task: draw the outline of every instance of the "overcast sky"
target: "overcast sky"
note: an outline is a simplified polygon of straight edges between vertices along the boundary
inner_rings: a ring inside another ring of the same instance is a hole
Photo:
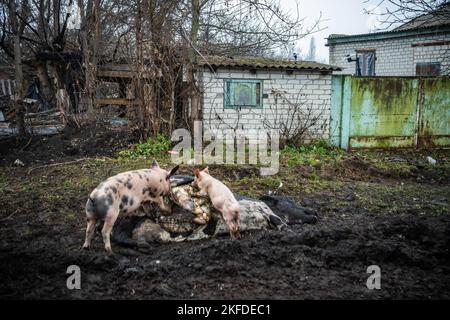
[[[376,16],[364,14],[364,8],[368,8],[374,5],[374,1],[365,2],[364,0],[297,0],[299,4],[300,16],[306,18],[305,22],[310,25],[322,14],[322,22],[320,25],[323,30],[314,34],[316,42],[316,52],[317,60],[328,61],[328,47],[325,47],[326,39],[331,34],[352,34],[367,33],[373,31],[378,25]],[[281,6],[289,10],[295,9],[295,0],[280,0]],[[306,37],[304,40],[300,41],[299,46],[302,50],[302,54],[306,54],[309,47],[310,37]]]
[[[376,16],[364,14],[364,8],[371,9],[375,8],[375,4],[379,3],[379,0],[283,0],[279,0],[281,7],[295,16],[298,2],[299,16],[305,19],[305,26],[312,26],[321,15],[321,20],[320,27],[322,30],[313,34],[316,42],[316,61],[324,62],[328,62],[328,47],[325,47],[326,39],[329,35],[334,33],[341,34],[351,34],[368,33],[379,27]],[[306,57],[309,47],[311,36],[307,36],[297,44],[297,48],[296,52]],[[69,28],[79,28],[79,14],[77,6],[74,4],[72,12],[73,19],[69,22]]]

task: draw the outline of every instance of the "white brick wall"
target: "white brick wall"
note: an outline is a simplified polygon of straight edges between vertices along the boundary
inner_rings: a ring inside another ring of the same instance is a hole
[[[302,114],[300,122],[295,121],[295,125],[304,125],[312,115],[317,115],[318,120],[308,133],[308,140],[325,139],[329,138],[329,127],[331,92],[331,74],[322,74],[310,71],[295,71],[290,75],[281,70],[257,70],[256,74],[246,70],[230,69],[220,69],[213,73],[205,67],[200,73],[200,81],[203,93],[202,98],[203,124],[205,128],[234,129],[262,129],[279,128],[284,124],[290,124],[291,119],[296,119],[296,114]],[[224,85],[224,79],[258,79],[263,80],[263,94],[267,94],[268,98],[263,98],[263,105],[262,109],[250,108],[232,109],[224,108],[223,103],[224,95],[223,91]],[[283,92],[281,95],[276,95],[277,90]],[[298,106],[297,112],[292,105]],[[269,125],[264,125],[265,121]]]
[[[339,66],[344,69],[340,72],[334,72],[337,74],[355,74],[355,62],[347,62],[345,56],[348,54],[354,54],[357,49],[375,49],[376,53],[375,72],[377,76],[415,76],[416,64],[423,62],[441,62],[443,71],[450,69],[450,45],[418,46],[412,46],[415,44],[450,40],[450,34],[441,34],[443,35],[415,36],[391,39],[366,41],[336,44],[330,44],[329,49],[329,58],[330,64]]]

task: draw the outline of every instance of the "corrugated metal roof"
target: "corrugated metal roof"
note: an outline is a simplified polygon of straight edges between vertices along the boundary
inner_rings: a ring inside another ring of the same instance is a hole
[[[206,56],[204,57],[198,57],[198,65],[216,67],[241,68],[264,69],[277,69],[300,70],[334,71],[338,71],[342,69],[337,66],[319,63],[312,61],[299,61],[283,59],[279,59],[260,57],[238,56],[240,57],[212,56]]]

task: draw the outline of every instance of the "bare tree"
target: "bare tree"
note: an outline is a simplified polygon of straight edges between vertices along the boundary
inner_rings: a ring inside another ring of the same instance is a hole
[[[89,1],[78,0],[78,7],[80,11],[81,27],[79,34],[83,56],[83,69],[85,81],[85,96],[87,104],[87,110],[90,117],[92,118],[94,114],[95,94],[95,80],[97,71],[98,53],[98,49],[100,38],[100,0],[87,0]]]
[[[379,30],[387,30],[393,28],[397,31],[419,28],[429,28],[438,27],[444,24],[448,24],[450,20],[450,0],[376,0],[375,5],[372,6],[370,10],[365,9],[365,13],[378,16]],[[448,46],[443,46],[440,50],[439,56],[442,61],[450,61],[450,50]],[[450,75],[450,63],[443,63],[443,69],[439,71],[443,75]],[[364,2],[368,3],[371,1],[367,0]]]
[[[195,50],[198,45],[198,36],[200,24],[200,0],[192,0],[191,3],[192,12],[191,25],[190,36],[189,55],[188,76],[188,80],[190,84],[190,92],[191,114],[191,129],[194,125],[194,121],[199,120],[200,115],[199,111],[200,97],[200,92],[199,87],[197,81],[195,77],[196,71],[196,57],[197,53]]]
[[[10,26],[14,44],[14,50],[13,48],[14,56],[15,82],[15,94],[14,98],[16,123],[19,135],[24,135],[26,132],[25,128],[23,104],[24,91],[23,86],[23,73],[22,66],[21,43],[20,37],[23,30],[22,25],[20,28],[17,19],[17,10],[15,0],[9,0],[9,12]],[[27,5],[26,0],[22,4],[22,14],[26,11]]]
[[[68,80],[69,76],[67,69],[68,60],[66,56],[62,55],[66,47],[67,33],[67,23],[70,16],[68,10],[74,0],[37,0],[35,1],[22,1],[21,6],[22,10],[16,11],[15,15],[16,19],[20,24],[19,30],[21,45],[21,53],[22,63],[31,68],[36,69],[36,73],[41,83],[44,93],[48,99],[54,99],[54,93],[53,84],[56,83],[57,89],[69,90]],[[13,48],[13,40],[14,34],[11,29],[7,27],[6,20],[11,20],[11,15],[4,10],[0,16],[0,23],[2,26],[2,33],[0,39],[0,47],[8,59],[16,59]],[[55,80],[54,82],[50,80],[49,73],[50,70]]]
[[[365,14],[375,14],[379,17],[378,21],[380,24],[380,29],[385,30],[395,27],[402,28],[402,25],[408,22],[414,22],[417,27],[426,26],[431,23],[434,24],[447,23],[450,19],[450,2],[447,0],[366,0],[365,3],[373,3],[373,6],[369,9],[365,9]]]
[[[190,105],[190,119],[186,119],[186,125],[201,117],[199,84],[197,78],[197,63],[208,54],[235,55],[270,55],[279,50],[285,49],[317,28],[317,24],[306,29],[297,11],[286,12],[276,0],[85,0],[32,0],[21,12],[16,14],[17,20],[20,24],[21,61],[36,71],[47,98],[55,101],[56,92],[61,101],[71,105],[63,108],[65,112],[82,112],[79,101],[85,101],[91,118],[96,112],[95,104],[99,81],[97,77],[99,65],[103,63],[128,63],[132,77],[132,82],[118,81],[121,96],[125,91],[134,95],[140,106],[129,109],[143,138],[173,128],[175,124],[175,103],[180,100],[176,95],[180,90],[185,67]],[[0,16],[1,35],[0,46],[5,56],[11,61],[15,60],[13,34],[9,21],[9,12],[2,8],[3,12]],[[74,2],[79,6],[79,29],[67,29]]]
[[[308,52],[306,58],[306,60],[310,61],[314,61],[316,58],[316,45],[314,36],[312,36],[310,40],[310,42]]]
[[[204,53],[211,54],[242,55],[268,55],[278,50],[285,49],[294,42],[317,30],[320,22],[320,17],[310,26],[305,26],[304,19],[300,17],[298,2],[295,9],[289,11],[281,6],[278,1],[270,0],[204,0],[201,6],[199,42],[200,48]]]
[[[191,14],[191,20],[189,44],[189,56],[188,79],[191,90],[190,98],[191,102],[191,121],[197,120],[201,114],[199,110],[199,91],[195,76],[195,58],[200,52],[206,55],[217,54],[230,56],[237,55],[266,55],[273,54],[275,50],[286,49],[294,42],[309,34],[318,28],[319,21],[309,28],[305,28],[304,20],[300,18],[297,3],[297,10],[293,14],[283,9],[277,1],[271,0],[202,0],[192,0],[190,8]]]

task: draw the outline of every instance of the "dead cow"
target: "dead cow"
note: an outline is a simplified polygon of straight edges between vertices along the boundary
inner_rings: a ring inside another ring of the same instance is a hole
[[[124,172],[109,178],[92,191],[86,203],[86,211],[87,223],[86,236],[83,248],[89,248],[95,232],[96,220],[105,220],[101,231],[106,252],[112,252],[110,241],[110,234],[119,213],[127,213],[132,212],[139,208],[143,202],[150,201],[157,203],[163,212],[170,212],[170,207],[165,205],[163,197],[168,195],[170,191],[170,177],[177,171],[178,167],[173,168],[170,172],[160,168],[157,162],[153,161],[151,169],[146,169]]]

